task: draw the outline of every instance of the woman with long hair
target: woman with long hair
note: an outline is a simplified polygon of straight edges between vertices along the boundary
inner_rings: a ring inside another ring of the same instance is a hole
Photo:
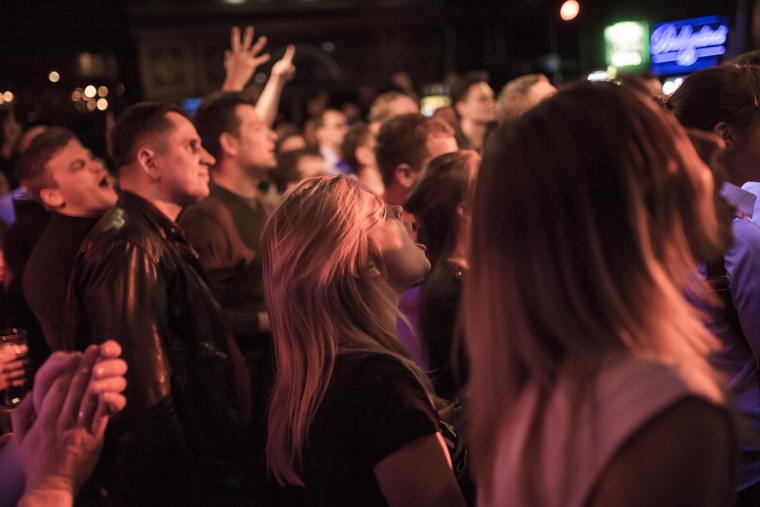
[[[468,435],[480,505],[561,506],[565,507],[615,505],[680,506],[731,505],[734,468],[735,430],[718,381],[706,357],[717,345],[682,295],[683,286],[694,283],[695,257],[714,257],[725,246],[714,208],[712,175],[677,122],[632,92],[610,84],[580,84],[561,91],[497,131],[487,147],[478,178],[474,202],[470,269],[463,296],[463,314],[470,367]]]
[[[454,400],[465,370],[465,359],[459,352],[459,346],[457,321],[462,284],[468,265],[469,230],[471,219],[472,196],[481,159],[477,152],[470,150],[461,150],[436,157],[425,167],[404,202],[404,209],[415,215],[418,226],[418,239],[427,246],[427,253],[431,266],[421,290],[418,319],[422,338],[429,356],[429,373],[438,396],[448,400]],[[456,349],[454,358],[451,350]]]
[[[411,360],[396,334],[397,306],[401,293],[424,276],[430,266],[422,245],[412,242],[410,224],[402,219],[400,206],[385,206],[381,199],[350,178],[342,176],[306,179],[287,194],[267,222],[262,237],[265,293],[274,337],[277,371],[269,408],[267,454],[268,468],[281,485],[301,486],[305,505],[463,505],[463,500],[455,480],[438,427],[438,419],[431,400],[432,390],[426,377]]]

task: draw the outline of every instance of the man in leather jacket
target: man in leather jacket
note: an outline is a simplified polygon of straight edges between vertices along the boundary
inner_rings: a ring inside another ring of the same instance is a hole
[[[128,367],[127,408],[112,420],[98,467],[79,500],[111,505],[193,505],[238,503],[239,483],[235,471],[239,429],[249,416],[245,369],[239,352],[225,330],[222,311],[215,301],[197,257],[175,220],[182,208],[208,196],[209,168],[215,160],[204,148],[193,124],[178,106],[159,103],[140,103],[125,110],[113,132],[113,155],[119,171],[122,192],[117,206],[108,211],[85,239],[74,265],[67,304],[65,347],[80,349],[112,338],[121,344]]]

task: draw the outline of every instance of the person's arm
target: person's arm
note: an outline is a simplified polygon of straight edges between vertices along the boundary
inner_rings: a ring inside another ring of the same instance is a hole
[[[250,26],[246,27],[242,40],[239,27],[235,26],[231,30],[231,49],[225,51],[224,64],[226,75],[222,88],[223,91],[242,91],[253,75],[257,67],[268,61],[270,57],[269,53],[259,54],[268,41],[266,36],[259,37],[253,45],[254,28]]]
[[[706,507],[731,506],[733,502],[733,491],[736,462],[736,442],[732,423],[727,413],[703,400],[695,399],[683,400],[655,418],[639,431],[618,451],[602,476],[588,505],[595,507],[611,506],[622,507],[646,506],[653,507]]]
[[[440,433],[436,433],[414,440],[386,457],[375,466],[374,472],[386,501],[392,507],[407,506],[412,507],[431,506],[464,506],[465,502],[451,468],[447,450]]]
[[[296,72],[296,68],[293,64],[293,58],[295,54],[295,46],[291,44],[287,46],[283,58],[274,64],[269,78],[256,104],[256,111],[259,116],[270,128],[276,119],[282,92],[285,86],[294,76]]]
[[[725,264],[729,280],[730,291],[743,333],[757,363],[760,364],[760,286],[757,276],[760,272],[760,227],[749,221],[736,221],[732,227],[735,237],[735,244],[725,253]]]

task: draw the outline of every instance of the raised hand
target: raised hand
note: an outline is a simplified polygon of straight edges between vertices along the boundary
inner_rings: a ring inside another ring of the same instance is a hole
[[[288,45],[282,58],[273,65],[270,77],[265,86],[256,104],[256,111],[260,118],[270,127],[273,125],[276,118],[280,100],[285,85],[295,76],[296,68],[293,63],[293,59],[295,54],[295,45]]]
[[[224,64],[226,75],[222,90],[227,91],[241,91],[252,77],[257,67],[268,61],[270,57],[269,53],[260,54],[268,41],[267,36],[260,36],[253,44],[254,28],[250,25],[245,28],[242,40],[239,27],[235,26],[231,29],[231,49],[225,51]]]
[[[289,81],[294,77],[296,72],[296,68],[293,63],[293,59],[295,54],[295,46],[289,43],[282,58],[273,65],[271,73],[271,78],[275,78],[287,82]]]

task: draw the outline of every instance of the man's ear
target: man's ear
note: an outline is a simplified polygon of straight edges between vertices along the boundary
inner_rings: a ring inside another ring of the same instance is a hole
[[[65,204],[65,200],[63,196],[58,189],[54,188],[45,188],[40,191],[39,197],[43,204],[53,209],[59,209],[63,208]]]
[[[410,165],[404,163],[397,166],[395,170],[395,177],[404,188],[411,188],[417,177],[417,172],[412,169]]]
[[[712,132],[719,136],[725,143],[727,152],[731,152],[735,150],[736,140],[737,142],[735,131],[728,123],[724,122],[720,122],[715,125]]]
[[[136,157],[142,171],[148,175],[152,180],[157,181],[161,178],[155,162],[156,153],[151,148],[144,147],[139,149]]]
[[[228,154],[233,157],[237,156],[239,144],[238,138],[233,134],[229,132],[222,132],[219,136],[219,145],[222,152]]]

